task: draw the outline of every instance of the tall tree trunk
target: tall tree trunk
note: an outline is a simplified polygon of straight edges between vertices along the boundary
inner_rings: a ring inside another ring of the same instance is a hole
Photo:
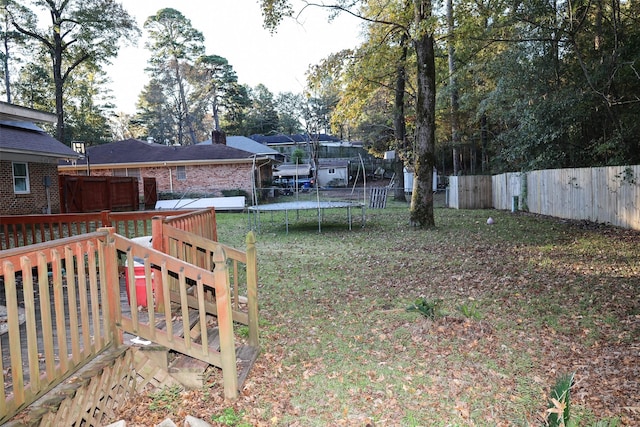
[[[446,12],[448,28],[448,58],[450,94],[450,108],[451,120],[452,142],[453,170],[453,175],[458,175],[460,168],[458,150],[460,143],[460,137],[458,117],[459,107],[459,99],[456,76],[454,34],[455,26],[453,14],[453,4],[452,0],[446,0]]]
[[[393,165],[396,178],[394,189],[394,200],[406,202],[406,198],[404,188],[404,153],[406,149],[406,126],[404,110],[404,100],[406,80],[406,60],[408,48],[407,46],[408,36],[403,34],[400,41],[402,51],[396,71],[394,118],[394,129],[396,142],[395,157]]]
[[[480,120],[481,126],[481,134],[482,156],[481,166],[482,168],[482,173],[485,173],[489,172],[488,155],[487,149],[488,145],[488,137],[487,118],[485,114],[483,113]]]
[[[435,225],[433,206],[433,169],[435,165],[435,157],[434,153],[435,145],[435,60],[433,35],[425,28],[432,14],[432,5],[430,0],[414,0],[415,18],[416,28],[420,29],[414,41],[417,60],[417,94],[416,117],[416,147],[414,173],[414,185],[411,203],[410,219],[413,224],[423,227],[430,227]]]
[[[54,31],[54,44],[50,52],[52,57],[54,83],[55,89],[55,104],[57,120],[56,129],[56,139],[61,142],[66,144],[65,137],[65,127],[63,98],[63,93],[64,79],[62,73],[62,39],[58,31]],[[54,18],[54,26],[56,24],[61,21]]]
[[[175,57],[176,66],[175,73],[179,91],[180,103],[182,104],[182,108],[184,115],[184,119],[187,129],[189,133],[190,140],[192,145],[195,145],[197,142],[196,136],[193,127],[186,98],[183,81],[179,70],[180,66],[179,61]],[[182,135],[180,138],[180,143],[182,146]]]
[[[3,24],[6,30],[3,38],[4,44],[3,66],[4,70],[5,89],[6,93],[6,99],[7,103],[12,103],[11,96],[10,74],[9,67],[10,57],[9,48],[10,50],[9,43],[8,29],[10,24],[10,20],[8,18],[8,14],[4,15],[5,20],[4,24]]]

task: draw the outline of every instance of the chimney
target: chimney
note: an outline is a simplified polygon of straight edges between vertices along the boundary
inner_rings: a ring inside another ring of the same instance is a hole
[[[226,134],[222,131],[217,130],[213,130],[212,133],[212,144],[221,144],[226,145]]]

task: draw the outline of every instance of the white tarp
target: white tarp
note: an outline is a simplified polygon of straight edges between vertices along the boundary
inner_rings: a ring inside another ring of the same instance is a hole
[[[157,201],[155,207],[156,210],[169,209],[199,209],[213,207],[217,210],[221,211],[226,210],[244,210],[245,206],[245,196],[234,196],[232,197],[202,198],[196,199],[187,199],[161,200]]]

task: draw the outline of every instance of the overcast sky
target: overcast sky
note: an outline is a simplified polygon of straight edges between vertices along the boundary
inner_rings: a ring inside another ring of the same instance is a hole
[[[262,17],[257,0],[184,0],[180,1],[152,0],[120,0],[128,12],[135,17],[141,29],[146,19],[161,9],[170,7],[179,11],[190,20],[193,27],[203,33],[205,38],[206,53],[225,57],[236,72],[240,83],[253,87],[262,83],[274,94],[287,91],[301,93],[305,84],[305,73],[310,65],[315,64],[330,54],[346,48],[354,48],[359,42],[360,20],[346,15],[329,23],[327,12],[317,8],[308,8],[296,22],[287,19],[273,36],[262,27]],[[112,82],[112,87],[118,112],[134,113],[137,98],[148,78],[144,71],[150,54],[144,47],[144,34],[135,47],[122,47],[118,56],[106,70]]]

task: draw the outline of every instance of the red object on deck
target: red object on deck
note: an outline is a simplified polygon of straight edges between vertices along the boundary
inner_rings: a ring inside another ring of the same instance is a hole
[[[143,264],[135,262],[134,265],[134,274],[136,293],[137,306],[147,307],[148,305],[146,293],[146,285],[145,268]],[[125,268],[125,276],[127,296],[130,304],[131,304],[131,296],[129,286],[129,270]],[[155,273],[152,269],[151,274],[151,278],[153,293],[155,296]]]

